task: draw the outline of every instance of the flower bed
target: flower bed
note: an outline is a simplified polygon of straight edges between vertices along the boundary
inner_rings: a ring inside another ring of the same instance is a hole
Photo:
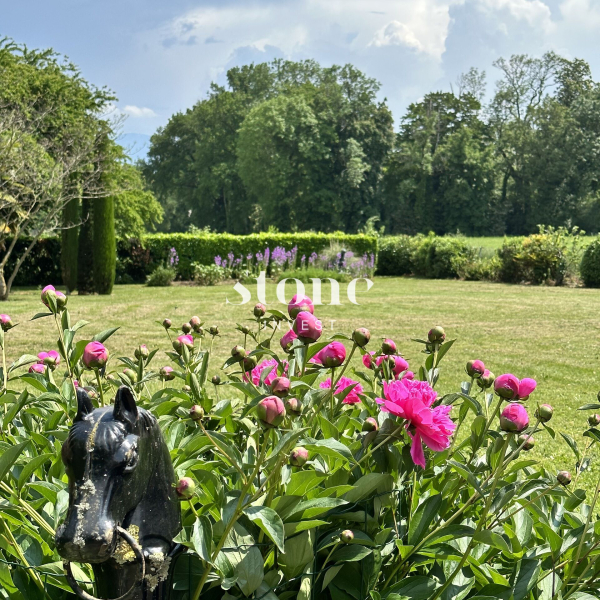
[[[256,305],[248,322],[237,326],[241,337],[224,365],[211,364],[214,345],[219,343],[219,329],[194,316],[176,333],[169,319],[162,320],[168,364],[158,361],[158,350],[140,346],[128,357],[110,357],[111,328],[93,336],[84,335],[87,322],[71,323],[66,297],[48,286],[41,293],[45,308],[38,316],[57,329],[59,345],[3,366],[0,496],[4,499],[0,559],[26,568],[1,567],[2,594],[28,598],[41,594],[44,584],[60,595],[65,586],[53,537],[66,512],[67,480],[59,451],[76,412],[76,387],[85,387],[97,406],[109,404],[119,386],[126,386],[159,421],[177,474],[177,490],[183,511],[183,528],[177,539],[190,550],[175,567],[173,598],[353,599],[562,599],[587,600],[598,597],[600,537],[595,508],[599,489],[590,499],[576,486],[600,437],[600,416],[593,414],[583,426],[590,445],[581,450],[569,434],[560,434],[573,451],[576,463],[572,471],[548,472],[526,453],[546,436],[554,437],[552,407],[535,403],[536,381],[505,374],[495,377],[481,359],[468,360],[461,390],[443,392],[443,360],[454,344],[438,326],[416,341],[423,349],[423,364],[408,364],[394,339],[376,341],[364,327],[326,339],[311,299],[294,297],[286,313]],[[8,315],[0,315],[3,358],[14,324]],[[598,412],[599,403],[581,408]],[[51,573],[44,583],[39,572]]]

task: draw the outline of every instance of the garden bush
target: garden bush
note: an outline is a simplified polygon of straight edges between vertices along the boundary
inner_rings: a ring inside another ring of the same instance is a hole
[[[598,238],[590,243],[585,250],[582,257],[580,269],[581,277],[585,285],[589,287],[600,287],[600,238]]]
[[[312,279],[315,278],[323,280],[332,279],[339,282],[347,282],[351,281],[352,277],[350,274],[343,272],[332,270],[327,270],[318,268],[308,267],[309,268],[284,271],[280,273],[277,279],[279,281],[286,279],[296,279],[306,284],[312,283]]]
[[[401,235],[397,236],[386,236],[379,239],[378,257],[376,274],[387,276],[396,276],[411,275],[413,272],[413,255],[415,247],[415,238],[407,235]]]
[[[454,343],[438,325],[417,341],[424,362],[409,365],[392,339],[377,344],[366,329],[326,336],[308,297],[288,306],[288,314],[256,304],[245,326],[237,326],[239,342],[224,365],[213,365],[213,348],[220,340],[218,327],[193,316],[177,335],[164,320],[167,366],[158,360],[158,348],[138,347],[131,357],[110,357],[111,328],[91,336],[86,320],[73,325],[63,295],[45,287],[40,318],[58,331],[59,347],[9,362],[12,319],[2,314],[0,336],[3,351],[2,424],[0,431],[0,497],[2,504],[0,555],[1,599],[42,600],[46,586],[52,599],[65,598],[68,593],[54,539],[68,504],[69,484],[60,452],[77,411],[76,386],[87,388],[94,406],[107,406],[120,385],[130,390],[138,406],[152,412],[161,426],[175,470],[184,526],[176,539],[189,550],[174,564],[172,600],[232,599],[413,600],[588,600],[600,597],[600,534],[596,509],[600,487],[588,498],[578,484],[589,472],[600,436],[600,415],[578,420],[589,444],[580,450],[571,433],[552,430],[552,407],[536,403],[536,381],[506,373],[496,378],[481,360],[466,360],[466,380],[454,391],[445,384],[444,360]],[[563,438],[573,452],[573,470],[549,471],[527,454],[534,444],[544,444],[546,436]],[[78,578],[93,577],[87,565],[81,565]],[[85,461],[98,460],[92,443]],[[599,412],[596,401],[581,409]],[[135,476],[121,475],[124,487]]]
[[[195,283],[205,286],[212,286],[225,280],[230,276],[229,270],[218,266],[216,264],[208,265],[193,263],[193,279]]]
[[[175,278],[176,272],[173,268],[161,265],[156,268],[147,278],[146,284],[151,287],[167,287],[171,285]]]

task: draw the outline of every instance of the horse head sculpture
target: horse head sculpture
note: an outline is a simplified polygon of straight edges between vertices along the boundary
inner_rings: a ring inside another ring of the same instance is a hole
[[[65,522],[57,529],[56,542],[58,552],[65,561],[69,583],[79,597],[88,600],[94,598],[79,587],[71,574],[70,561],[89,563],[93,566],[98,594],[106,599],[157,600],[167,598],[170,564],[179,547],[172,540],[181,528],[180,505],[174,488],[175,476],[168,449],[156,419],[151,413],[137,407],[133,393],[126,387],[121,387],[116,394],[114,406],[94,409],[87,392],[77,389],[78,411],[67,439],[62,446],[62,456],[69,482],[69,504]]]

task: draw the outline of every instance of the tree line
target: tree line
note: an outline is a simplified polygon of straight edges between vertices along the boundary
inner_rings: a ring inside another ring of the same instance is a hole
[[[350,65],[324,68],[312,60],[297,62],[281,60],[229,69],[224,87],[213,83],[207,97],[183,113],[176,114],[151,139],[150,153],[141,167],[147,182],[165,210],[163,230],[182,231],[204,228],[241,234],[273,228],[283,231],[309,230],[357,232],[379,220],[386,233],[464,233],[470,235],[519,235],[534,232],[538,225],[577,225],[589,232],[600,231],[600,110],[600,87],[592,78],[589,66],[583,59],[568,60],[550,51],[538,59],[519,54],[493,63],[499,76],[488,98],[485,73],[471,68],[450,91],[433,92],[409,106],[396,134],[387,101],[378,101],[379,83]]]

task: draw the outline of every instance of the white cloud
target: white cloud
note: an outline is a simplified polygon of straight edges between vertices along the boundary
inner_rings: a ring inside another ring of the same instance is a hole
[[[541,0],[478,0],[482,7],[491,12],[497,12],[502,10],[506,10],[515,19],[527,22],[531,26],[535,28],[541,28],[545,33],[550,33],[555,29],[555,25],[552,19],[552,14],[550,8]]]
[[[398,45],[403,45],[421,52],[423,48],[421,43],[410,28],[402,22],[394,20],[378,31],[369,45],[379,46]]]
[[[121,111],[122,113],[135,118],[150,118],[159,116],[150,108],[144,107],[140,107],[133,105],[126,105]]]

